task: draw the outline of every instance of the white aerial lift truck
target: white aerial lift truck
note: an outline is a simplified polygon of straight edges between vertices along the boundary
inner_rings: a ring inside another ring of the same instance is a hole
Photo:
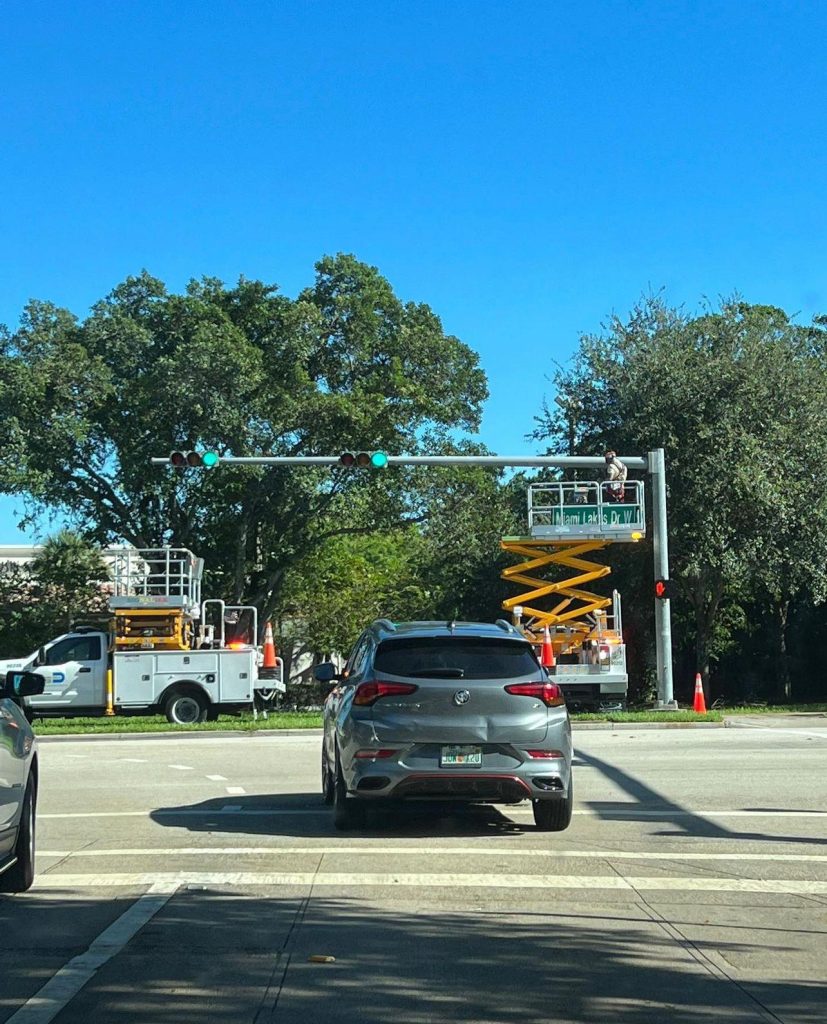
[[[214,719],[220,714],[252,709],[257,692],[284,691],[280,658],[274,671],[259,668],[257,610],[253,607],[227,605],[221,600],[201,600],[203,561],[186,549],[165,547],[157,549],[126,549],[114,560],[109,605],[111,620],[105,625],[81,625],[51,640],[24,658],[0,662],[0,676],[11,670],[34,671],[45,678],[44,693],[24,699],[27,715],[63,716],[162,713],[174,724],[191,724]]]
[[[570,705],[597,710],[623,710],[626,705],[628,681],[619,592],[615,590],[610,597],[585,589],[594,581],[610,575],[610,567],[585,557],[619,542],[639,542],[645,535],[644,485],[642,481],[565,481],[530,484],[528,494],[528,536],[502,538],[501,548],[523,558],[519,564],[504,569],[502,579],[522,586],[522,593],[504,601],[502,607],[511,613],[514,624],[540,649],[547,627],[555,655],[554,679],[562,688]]]

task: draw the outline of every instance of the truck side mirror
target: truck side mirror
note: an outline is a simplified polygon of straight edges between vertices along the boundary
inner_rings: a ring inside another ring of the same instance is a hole
[[[1,692],[3,697],[13,699],[41,694],[45,691],[45,677],[34,672],[9,671],[6,675],[4,685]]]
[[[337,670],[335,665],[330,662],[318,664],[314,670],[314,676],[317,681],[329,683],[342,678],[341,674]]]

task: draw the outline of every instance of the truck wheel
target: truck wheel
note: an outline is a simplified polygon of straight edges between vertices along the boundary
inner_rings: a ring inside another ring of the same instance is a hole
[[[571,821],[573,805],[573,786],[570,779],[568,790],[565,798],[561,800],[533,800],[533,811],[536,828],[541,831],[558,832],[567,829]]]
[[[165,712],[167,719],[170,723],[187,725],[200,723],[206,720],[208,708],[207,700],[195,692],[186,692],[176,691],[171,694],[167,700],[165,707]]]
[[[30,888],[34,880],[35,860],[35,812],[36,798],[34,781],[30,775],[25,793],[14,854],[17,862],[4,873],[0,875],[0,891],[10,893],[24,892]]]

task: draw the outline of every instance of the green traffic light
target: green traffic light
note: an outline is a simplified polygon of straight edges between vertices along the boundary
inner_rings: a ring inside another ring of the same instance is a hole
[[[202,464],[204,468],[213,468],[220,462],[219,457],[217,453],[211,451],[203,452],[202,459]]]
[[[372,468],[383,468],[387,466],[388,462],[388,457],[386,453],[379,451],[372,453],[370,460]]]

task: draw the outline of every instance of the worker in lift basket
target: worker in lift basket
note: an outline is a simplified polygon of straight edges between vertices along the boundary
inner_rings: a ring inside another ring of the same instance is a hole
[[[624,487],[628,471],[626,466],[617,456],[615,451],[610,450],[605,453],[605,459],[607,470],[607,479],[610,483],[606,491],[607,500],[614,502],[622,502],[624,498]]]

